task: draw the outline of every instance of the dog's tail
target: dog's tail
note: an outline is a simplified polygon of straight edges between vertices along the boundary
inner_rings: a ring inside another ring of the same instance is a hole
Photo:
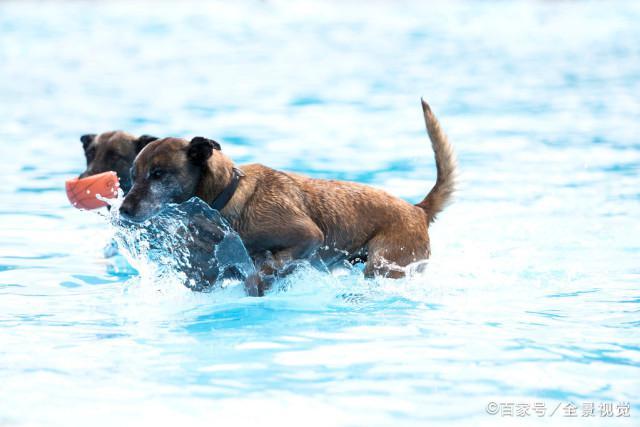
[[[429,223],[433,222],[438,214],[444,209],[450,200],[455,190],[456,182],[456,172],[457,164],[455,154],[453,148],[450,144],[446,135],[441,128],[437,119],[431,110],[430,106],[422,99],[422,105],[426,126],[435,156],[437,172],[437,179],[435,184],[423,201],[415,205],[421,208],[426,212]]]

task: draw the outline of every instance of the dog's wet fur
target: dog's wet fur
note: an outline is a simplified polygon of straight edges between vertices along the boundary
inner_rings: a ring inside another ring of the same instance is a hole
[[[82,135],[80,139],[84,150],[87,165],[86,170],[78,177],[82,178],[109,171],[116,171],[120,182],[120,187],[125,194],[130,190],[132,182],[130,171],[136,156],[147,144],[159,138],[147,135],[137,137],[123,131],[109,131],[98,135],[94,134],[88,134]]]
[[[268,275],[283,269],[289,262],[316,254],[329,264],[339,261],[365,260],[365,276],[402,277],[405,266],[430,257],[429,226],[449,201],[455,188],[456,159],[453,150],[428,104],[423,101],[422,105],[427,129],[435,155],[437,170],[437,181],[423,201],[414,206],[382,190],[351,182],[317,179],[275,170],[260,164],[250,164],[237,167],[244,174],[235,193],[221,212],[239,234],[261,273]],[[133,184],[120,209],[121,214],[135,220],[143,220],[168,203],[181,203],[196,195],[210,205],[232,180],[234,162],[223,153],[218,142],[198,136],[190,141],[179,138],[163,138],[150,143],[138,154],[133,167]]]

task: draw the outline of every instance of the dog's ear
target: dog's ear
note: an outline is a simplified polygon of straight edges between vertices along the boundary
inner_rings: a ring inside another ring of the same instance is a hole
[[[158,137],[147,135],[142,135],[134,141],[135,150],[136,154],[140,153],[145,146],[154,141],[159,139]]]
[[[85,134],[80,137],[80,141],[82,142],[83,148],[86,151],[90,144],[93,142],[97,135],[95,134]]]
[[[213,140],[202,137],[194,137],[190,142],[187,153],[188,158],[194,163],[198,165],[205,164],[212,155],[214,150],[221,150],[221,147],[219,143]]]

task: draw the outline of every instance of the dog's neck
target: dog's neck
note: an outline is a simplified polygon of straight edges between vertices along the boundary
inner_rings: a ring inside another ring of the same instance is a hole
[[[233,175],[233,163],[230,158],[218,151],[214,151],[206,166],[203,169],[201,178],[196,190],[196,195],[210,205],[227,186],[231,182]]]

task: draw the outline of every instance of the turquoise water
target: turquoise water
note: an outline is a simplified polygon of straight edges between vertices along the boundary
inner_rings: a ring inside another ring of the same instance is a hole
[[[636,2],[408,2],[342,4],[248,2],[234,5],[211,3],[0,2],[0,325],[0,425],[202,425],[227,424],[375,426],[402,425],[639,425],[640,381],[640,5]],[[191,292],[171,274],[160,281],[136,275],[122,257],[104,259],[103,249],[114,233],[103,216],[71,208],[64,193],[64,180],[83,171],[80,134],[120,128],[138,134],[214,137],[238,163],[256,162],[317,177],[348,179],[380,187],[413,202],[421,200],[435,180],[435,170],[420,111],[419,96],[429,100],[458,152],[461,184],[457,198],[431,229],[433,257],[426,271],[403,280],[364,280],[358,272],[301,271],[263,298],[246,298],[238,285],[207,294]],[[545,403],[545,418],[487,415],[488,403]],[[630,417],[600,417],[599,403],[630,402]],[[555,405],[577,404],[579,420],[569,421]],[[595,402],[595,416],[582,418],[583,403]]]

